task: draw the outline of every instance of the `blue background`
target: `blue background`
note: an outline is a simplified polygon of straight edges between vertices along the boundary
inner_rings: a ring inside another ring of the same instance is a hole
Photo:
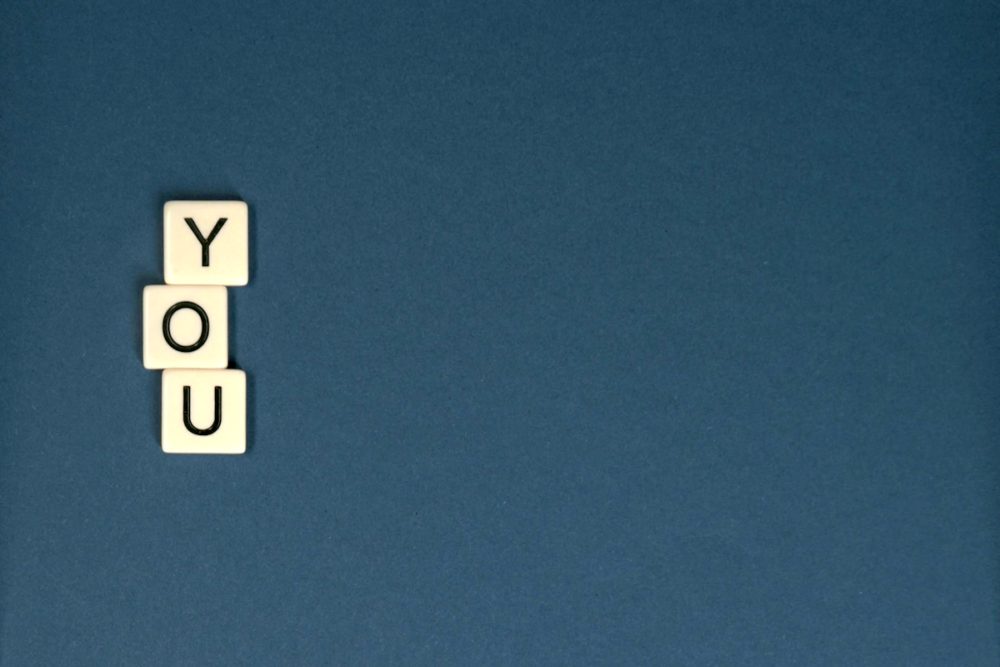
[[[19,665],[997,665],[1000,602],[1000,326],[1000,7],[996,2],[566,3],[56,2],[0,4],[0,664]],[[140,357],[140,289],[162,281],[161,205],[170,198],[244,198],[251,206],[251,285],[231,291],[231,357],[250,377],[250,451],[238,458],[165,456],[159,450],[159,373],[143,370]]]

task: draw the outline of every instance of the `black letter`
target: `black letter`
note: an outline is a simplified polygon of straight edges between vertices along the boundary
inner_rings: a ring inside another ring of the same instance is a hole
[[[183,417],[185,426],[191,433],[202,436],[207,436],[216,432],[220,427],[222,423],[222,388],[218,386],[215,387],[215,416],[213,424],[207,429],[199,429],[192,424],[190,416],[190,402],[191,386],[183,386]]]
[[[197,239],[202,245],[202,267],[209,267],[209,246],[217,235],[227,220],[227,218],[220,218],[206,240],[202,235],[195,222],[192,218],[185,218],[186,223],[195,235]]]
[[[185,301],[176,303],[167,310],[163,320],[163,333],[167,343],[174,349],[181,352],[191,352],[200,348],[207,340],[209,333],[209,320],[205,311],[198,305],[192,302]],[[190,345],[180,345],[173,338],[170,331],[170,321],[175,312],[185,308],[193,309],[200,317],[202,325],[202,331],[198,340],[194,343]]]

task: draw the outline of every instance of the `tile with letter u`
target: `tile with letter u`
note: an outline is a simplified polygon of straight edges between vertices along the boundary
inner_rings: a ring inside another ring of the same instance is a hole
[[[161,418],[161,445],[163,452],[181,454],[242,454],[246,451],[247,385],[244,371],[236,369],[215,370],[169,369],[162,373]]]

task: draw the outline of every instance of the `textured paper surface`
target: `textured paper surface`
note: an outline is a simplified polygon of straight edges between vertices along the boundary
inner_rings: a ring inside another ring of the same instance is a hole
[[[0,665],[117,666],[273,665],[982,666],[998,665],[1000,233],[1000,18],[995,2],[588,3],[83,2],[0,2]],[[248,374],[248,452],[236,457],[165,456],[159,449],[160,374],[141,367],[141,289],[163,281],[161,209],[169,199],[242,199],[250,205],[250,285],[230,290],[230,358]]]

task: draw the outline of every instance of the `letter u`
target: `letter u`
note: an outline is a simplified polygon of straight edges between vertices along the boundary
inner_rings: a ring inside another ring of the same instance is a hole
[[[213,434],[221,427],[222,421],[222,389],[219,385],[215,387],[215,403],[214,410],[215,414],[214,421],[210,427],[206,429],[201,429],[194,426],[191,420],[190,412],[191,396],[191,386],[183,386],[183,418],[185,426],[191,433],[202,436],[207,436]]]

